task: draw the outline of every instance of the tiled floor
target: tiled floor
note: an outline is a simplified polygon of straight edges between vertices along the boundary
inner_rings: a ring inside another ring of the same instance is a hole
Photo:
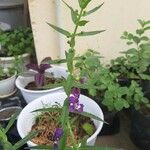
[[[120,121],[121,121],[120,132],[117,134],[109,136],[102,136],[98,137],[97,142],[96,140],[96,145],[103,146],[113,147],[120,148],[124,150],[141,150],[139,149],[134,145],[130,139],[129,134],[130,126],[130,122],[127,116],[126,116],[122,113],[121,112],[120,117],[121,118]]]

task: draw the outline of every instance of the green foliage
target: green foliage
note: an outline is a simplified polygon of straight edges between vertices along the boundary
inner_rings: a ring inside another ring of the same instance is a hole
[[[144,106],[148,107],[150,106],[150,102],[145,96],[144,98],[144,94],[141,87],[134,81],[132,81],[130,86],[128,90],[128,92],[126,96],[126,98],[129,104],[130,105],[134,106],[135,109],[139,109],[142,107],[140,106],[146,105]]]
[[[28,141],[32,139],[33,137],[37,136],[38,133],[36,132],[32,132],[23,139],[18,142],[14,145],[13,145],[8,141],[6,133],[7,133],[14,123],[16,119],[20,112],[21,111],[15,111],[17,112],[13,115],[8,123],[9,124],[5,127],[7,128],[2,128],[0,125],[0,144],[2,145],[3,149],[4,150],[11,150],[9,149],[13,150],[17,150],[22,146]]]
[[[133,82],[131,83],[130,87],[121,87],[118,83],[118,74],[121,73],[116,70],[120,67],[121,67],[120,71],[124,70],[124,74],[127,70],[126,66],[118,66],[116,65],[122,65],[125,59],[122,57],[117,58],[118,63],[114,62],[114,63],[118,68],[116,69],[115,73],[110,71],[110,69],[103,65],[100,61],[100,54],[89,49],[86,53],[79,57],[79,58],[76,62],[75,66],[78,71],[79,69],[80,77],[81,79],[86,77],[86,82],[84,85],[84,89],[88,89],[89,96],[91,96],[99,103],[101,103],[107,107],[109,111],[120,111],[124,109],[128,108],[132,106],[136,108],[141,108],[139,107],[148,103],[148,102],[144,97],[143,93],[141,89],[137,83]]]
[[[8,78],[15,74],[15,71],[11,68],[9,68],[5,69],[0,66],[0,81]]]
[[[147,33],[148,30],[150,30],[150,21],[138,20],[139,24],[140,24],[140,28],[136,29],[136,33],[132,33],[125,31],[121,37],[121,39],[128,41],[125,43],[130,47],[127,51],[121,52],[125,55],[112,61],[111,67],[112,71],[118,72],[120,73],[119,76],[125,76],[129,78],[139,79],[150,80],[150,75],[149,71],[147,74],[148,69],[150,66],[150,39]]]
[[[0,35],[0,44],[2,47],[1,51],[0,52],[0,56],[5,57],[13,56],[17,56],[25,53],[30,53],[30,54],[32,53],[34,49],[34,45],[32,32],[30,28],[20,28],[22,27],[15,29],[11,31],[1,32]]]

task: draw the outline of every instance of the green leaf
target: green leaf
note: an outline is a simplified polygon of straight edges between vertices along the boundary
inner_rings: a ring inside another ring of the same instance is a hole
[[[114,104],[115,108],[115,109],[119,111],[122,110],[123,106],[124,108],[124,101],[117,99]]]
[[[84,123],[82,126],[82,127],[84,130],[88,135],[92,135],[94,132],[94,130],[93,126],[89,123]]]
[[[146,28],[145,26],[144,31],[149,30],[150,30],[150,26],[147,27]]]
[[[147,41],[150,39],[146,36],[142,36],[140,39],[140,40]]]
[[[72,20],[74,23],[74,24],[78,24],[77,23],[78,17],[77,19],[78,13],[75,11],[74,11],[72,7],[68,5],[65,1],[62,0],[65,5],[71,10],[71,14]]]
[[[33,113],[36,112],[52,112],[57,110],[57,111],[61,112],[62,110],[62,108],[57,107],[59,108],[53,107],[49,107],[51,108],[43,108],[32,111]]]
[[[130,45],[134,43],[129,41],[128,40],[127,45]]]
[[[139,23],[143,28],[145,24],[143,20],[139,19],[138,20]]]
[[[15,113],[11,118],[11,119],[6,127],[4,131],[4,133],[7,133],[10,128],[11,128],[15,121],[17,117],[20,113],[20,110],[16,111]]]
[[[35,132],[30,132],[27,136],[18,142],[13,146],[13,148],[18,149],[25,144],[30,140],[37,136],[39,132],[37,131],[33,131]]]
[[[41,145],[39,146],[27,147],[24,149],[35,149],[48,150],[53,150],[55,149],[51,146]]]
[[[89,15],[95,12],[102,7],[104,3],[103,3],[98,6],[84,13],[84,17],[85,16]]]
[[[144,80],[150,80],[150,75],[143,74],[139,74],[140,77]]]
[[[64,35],[68,37],[71,37],[71,34],[67,31],[61,28],[49,23],[46,23],[55,30]]]
[[[100,118],[90,113],[86,112],[78,113],[80,112],[72,112],[86,117],[87,117],[100,121],[104,123],[109,124]]]
[[[136,36],[134,36],[133,39],[134,42],[138,44],[139,42],[140,44],[140,38]]]
[[[81,26],[85,26],[89,21],[83,20],[77,23],[79,24],[77,25]]]
[[[87,6],[91,1],[92,0],[78,0],[80,8],[83,9],[85,9]]]
[[[103,32],[107,30],[101,30],[99,31],[95,31],[85,32],[83,31],[77,34],[77,36],[90,36],[98,34]]]
[[[144,32],[144,30],[142,29],[137,29],[136,32],[137,34],[142,35]]]

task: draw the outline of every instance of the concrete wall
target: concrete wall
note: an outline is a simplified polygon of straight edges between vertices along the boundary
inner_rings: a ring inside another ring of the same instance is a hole
[[[150,19],[150,10],[149,8],[150,4],[150,0],[104,0],[105,4],[102,8],[87,18],[91,22],[84,28],[87,32],[89,30],[106,29],[107,31],[99,35],[91,37],[78,38],[77,41],[76,49],[78,53],[82,53],[89,48],[94,49],[98,51],[105,57],[104,61],[107,62],[111,59],[119,55],[119,51],[127,49],[126,48],[125,42],[120,40],[120,37],[123,31],[127,30],[130,31],[134,31],[137,26],[137,19],[141,18],[142,19]],[[60,57],[64,57],[64,51],[68,49],[66,44],[66,40],[62,35],[58,39],[58,34],[52,29],[47,26],[45,22],[47,21],[65,28],[65,29],[72,30],[73,26],[70,15],[70,10],[59,0],[29,0],[30,7],[31,19],[33,23],[33,28],[35,32],[35,36],[37,52],[39,60],[46,55],[50,55],[54,58]],[[103,1],[99,0],[93,0],[88,8],[90,9],[96,6]],[[74,7],[78,7],[77,0],[64,0],[69,4]]]

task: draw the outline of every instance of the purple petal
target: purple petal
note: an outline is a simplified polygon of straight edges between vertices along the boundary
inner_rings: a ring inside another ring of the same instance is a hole
[[[78,88],[73,88],[71,93],[78,99],[80,95],[80,89]]]
[[[36,75],[35,73],[35,82],[37,87],[43,86],[44,84],[44,74],[37,73]]]
[[[53,136],[54,141],[59,141],[63,134],[63,130],[61,128],[57,128],[54,133],[54,138]]]
[[[77,111],[81,113],[82,111],[83,113],[83,109],[84,105],[83,104],[79,104],[77,110]]]
[[[75,110],[75,105],[71,104],[69,106],[69,112],[74,112]]]
[[[31,70],[39,71],[39,66],[36,64],[27,64],[26,67],[28,69],[33,69]]]
[[[74,104],[78,102],[78,98],[77,100],[76,97],[72,95],[69,97],[69,103],[73,103]]]
[[[46,69],[50,68],[51,67],[50,64],[40,64],[40,65],[39,69],[40,73],[44,73]]]

